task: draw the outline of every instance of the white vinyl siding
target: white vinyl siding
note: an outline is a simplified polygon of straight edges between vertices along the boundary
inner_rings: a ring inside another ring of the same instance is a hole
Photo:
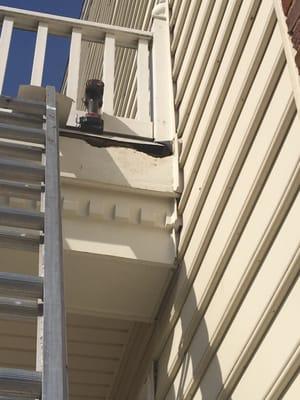
[[[299,272],[299,220],[300,214],[298,194],[300,174],[299,166],[300,126],[289,69],[283,48],[283,42],[272,1],[181,1],[172,4],[171,15],[173,70],[178,135],[182,143],[180,166],[183,177],[183,190],[179,203],[179,211],[183,222],[178,248],[179,270],[160,312],[156,330],[154,354],[158,361],[156,400],[224,400],[231,397],[238,400],[274,399],[294,393],[300,395],[294,373],[296,352],[300,337],[295,307],[300,295],[297,279]],[[286,373],[281,377],[280,373],[286,365]]]

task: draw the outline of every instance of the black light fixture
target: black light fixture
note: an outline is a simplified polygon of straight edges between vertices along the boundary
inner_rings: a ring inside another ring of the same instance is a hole
[[[86,115],[80,118],[80,129],[89,132],[99,134],[103,133],[103,120],[101,117],[101,108],[103,103],[104,83],[100,80],[96,79],[92,79],[87,81],[86,85],[85,94],[83,101],[87,111]]]

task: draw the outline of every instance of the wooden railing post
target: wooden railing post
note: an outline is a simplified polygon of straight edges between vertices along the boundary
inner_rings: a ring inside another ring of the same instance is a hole
[[[5,17],[2,24],[2,31],[0,39],[0,94],[2,93],[4,82],[6,69],[10,45],[13,30],[14,20],[8,17]]]
[[[48,25],[44,23],[39,23],[36,40],[35,50],[32,70],[31,81],[31,85],[41,86],[42,82],[44,66],[45,57],[47,41],[48,31]]]
[[[82,34],[79,29],[73,28],[71,38],[70,54],[69,59],[68,73],[67,84],[67,88],[66,95],[74,100],[72,108],[71,115],[73,114],[76,109],[76,105],[78,94],[79,79],[80,65],[81,52]]]
[[[152,54],[153,88],[153,111],[154,133],[154,138],[157,140],[162,140],[169,141],[175,138],[175,124],[174,101],[172,75],[172,67],[170,49],[170,37],[168,17],[168,2],[163,0],[154,7],[152,15],[153,19],[152,26],[153,39]]]
[[[106,34],[105,40],[104,55],[103,77],[104,85],[105,85],[104,92],[103,107],[103,111],[108,114],[113,115],[114,111],[114,90],[115,68],[115,50],[116,44],[114,35],[110,34]]]
[[[148,40],[140,39],[138,43],[137,66],[137,119],[143,121],[150,121],[150,82],[149,59],[149,45]]]

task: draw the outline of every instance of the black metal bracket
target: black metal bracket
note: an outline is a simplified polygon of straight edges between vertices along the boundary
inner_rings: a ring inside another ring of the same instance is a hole
[[[147,154],[153,157],[161,158],[169,156],[173,154],[173,145],[171,141],[162,141],[158,142],[144,138],[145,139],[138,139],[134,137],[130,137],[110,134],[112,133],[95,134],[88,132],[84,132],[77,128],[60,128],[60,136],[83,140],[93,146],[101,148],[108,147],[115,147],[130,148]]]

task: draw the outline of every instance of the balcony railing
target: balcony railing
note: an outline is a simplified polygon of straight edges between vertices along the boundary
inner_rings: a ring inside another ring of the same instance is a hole
[[[80,63],[83,62],[81,48],[84,41],[104,44],[103,69],[103,74],[102,78],[105,84],[103,107],[103,116],[106,129],[115,133],[130,134],[141,136],[154,138],[158,140],[169,140],[173,138],[174,130],[171,121],[173,116],[169,114],[172,109],[172,98],[170,97],[172,84],[171,75],[171,64],[169,55],[168,28],[160,13],[153,32],[149,32],[113,26],[92,22],[0,6],[0,23],[2,27],[0,42],[0,94],[2,93],[13,30],[17,29],[36,32],[36,40],[32,68],[30,84],[41,87],[45,61],[48,34],[71,38],[68,68],[66,74],[65,94],[74,100],[73,107],[69,121],[71,125],[75,125],[75,115],[81,112],[76,109],[80,73]],[[135,119],[121,118],[114,115],[115,60],[116,46],[136,50],[136,98],[137,110]]]

